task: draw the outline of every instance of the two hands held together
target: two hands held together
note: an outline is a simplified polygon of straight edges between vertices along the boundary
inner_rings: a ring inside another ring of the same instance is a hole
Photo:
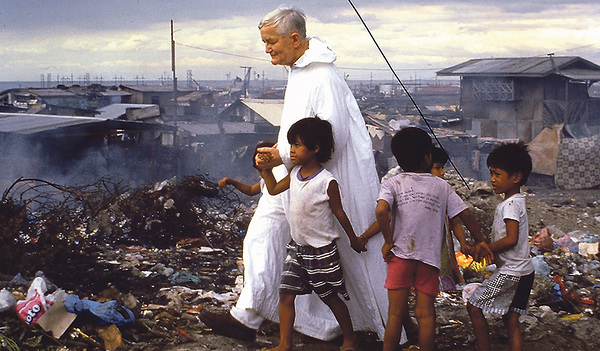
[[[489,265],[493,260],[493,254],[486,242],[483,241],[475,245],[461,245],[461,252],[466,255],[472,256],[475,261],[479,262],[483,262]]]
[[[488,245],[484,242],[481,242],[475,245],[461,245],[461,252],[466,255],[472,256],[475,261],[482,262],[489,264],[493,261],[493,254]],[[384,243],[381,250],[384,261],[391,258],[393,254],[392,249],[395,245],[392,243]]]

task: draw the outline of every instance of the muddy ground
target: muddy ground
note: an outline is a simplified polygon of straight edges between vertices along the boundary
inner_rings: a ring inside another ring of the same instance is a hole
[[[137,350],[258,350],[278,344],[278,326],[271,322],[264,323],[255,342],[243,342],[216,335],[198,320],[199,310],[227,310],[235,301],[240,288],[242,237],[252,212],[252,204],[238,204],[231,193],[217,195],[212,185],[204,179],[189,179],[180,183],[172,181],[136,191],[111,191],[109,196],[98,197],[96,187],[93,193],[96,200],[87,215],[76,206],[53,213],[54,221],[46,219],[45,223],[60,232],[56,236],[38,232],[36,238],[21,233],[1,245],[0,289],[5,287],[21,298],[36,271],[42,271],[53,286],[95,301],[117,300],[136,314],[136,325],[120,327],[122,346],[118,349]],[[579,299],[552,300],[547,292],[540,288],[532,300],[531,315],[522,319],[526,349],[565,350],[600,350],[600,316],[597,303],[590,305],[598,296],[590,295],[585,304]],[[527,188],[530,231],[532,235],[549,226],[574,235],[583,233],[600,234],[600,189],[565,191],[554,189],[547,178],[533,179]],[[14,340],[22,350],[93,350],[106,348],[98,332],[100,321],[80,316],[60,339],[54,339],[38,327],[25,325],[12,311],[0,312],[0,333]],[[475,342],[460,290],[438,296],[436,305],[437,317],[437,350],[473,350]],[[545,256],[561,273],[568,287],[579,294],[595,291],[592,285],[600,283],[600,271],[591,260],[578,258],[558,250]],[[469,189],[450,173],[449,179],[477,216],[484,231],[489,231],[494,207],[499,200],[486,183],[468,180]],[[296,334],[296,350],[338,350],[342,341],[323,342]],[[490,317],[493,350],[507,350],[506,334],[498,317]],[[373,334],[360,333],[363,350],[381,350],[381,344]],[[574,261],[592,266],[583,276],[568,274]],[[93,228],[93,235],[64,237],[73,226],[82,232]],[[22,273],[25,280],[20,286],[14,280],[16,273]],[[6,259],[19,253],[23,265]],[[472,281],[484,279],[480,274],[473,273],[467,277]],[[103,219],[74,223],[85,216]],[[217,203],[205,203],[204,197],[216,198]],[[24,225],[12,223],[4,232]],[[91,194],[79,188],[78,193]],[[194,226],[181,226],[194,221]],[[70,202],[62,200],[60,207]]]

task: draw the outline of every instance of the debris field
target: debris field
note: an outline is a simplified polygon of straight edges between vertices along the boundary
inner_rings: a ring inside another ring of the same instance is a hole
[[[3,194],[0,203],[0,343],[0,349],[15,350],[255,350],[277,344],[278,328],[274,322],[263,323],[256,342],[243,342],[216,335],[199,321],[198,314],[202,309],[227,310],[236,301],[242,285],[242,241],[256,202],[241,197],[233,190],[220,188],[208,177],[197,175],[179,179],[174,178],[132,190],[120,182],[107,179],[81,186],[65,186],[38,179],[18,179]],[[532,254],[536,268],[536,279],[530,301],[530,314],[522,318],[526,349],[538,348],[550,350],[600,350],[600,266],[598,252],[600,229],[600,189],[582,192],[560,192],[550,187],[534,185],[527,189]],[[36,277],[44,279],[47,296],[60,290],[89,302],[102,303],[115,301],[135,316],[134,324],[117,326],[95,315],[78,314],[59,337],[37,324],[27,324],[17,312],[14,301],[25,301]],[[436,344],[438,350],[474,349],[475,341],[462,297],[462,284],[456,290],[440,293],[436,301],[437,328]],[[487,183],[467,179],[468,188],[453,172],[447,172],[448,180],[476,215],[484,233],[489,233],[495,206],[501,200]],[[325,342],[298,335],[295,340],[297,350],[338,350],[341,340]],[[496,350],[508,350],[505,332],[500,317],[490,316],[491,341]],[[462,268],[466,283],[481,282],[491,269],[471,263]],[[364,350],[379,350],[382,346],[374,334],[360,333]]]

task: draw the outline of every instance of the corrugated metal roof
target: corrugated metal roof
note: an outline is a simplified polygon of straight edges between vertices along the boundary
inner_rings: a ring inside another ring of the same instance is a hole
[[[107,90],[99,93],[101,94],[99,95],[106,96],[131,96],[132,94],[128,92],[115,90]]]
[[[576,56],[561,56],[557,57],[535,57],[501,58],[473,59],[445,69],[436,73],[441,76],[511,76],[534,77],[543,77],[552,74],[561,74],[563,70],[575,69],[574,65],[577,65],[576,69],[582,73],[589,73],[593,78],[600,70],[600,66],[589,61]]]
[[[213,94],[213,92],[209,91],[195,91],[190,93],[183,96],[178,97],[177,100],[179,102],[185,102],[194,101],[202,98],[205,96],[209,96]]]
[[[578,69],[566,69],[560,71],[561,75],[562,75],[569,78],[577,80],[600,80],[600,70],[598,71],[593,72],[588,70]]]
[[[255,112],[270,123],[275,126],[280,126],[283,110],[283,99],[241,99],[242,103]]]
[[[154,104],[112,104],[96,110],[101,113],[96,118],[111,119],[116,119],[126,114],[128,108],[136,108],[141,109],[158,106]]]
[[[173,85],[123,85],[120,87],[127,89],[135,91],[144,92],[173,92]],[[196,90],[178,86],[177,91],[178,93],[195,91]]]
[[[25,91],[31,94],[41,97],[67,97],[65,96],[72,97],[77,96],[76,94],[72,92],[67,90],[57,89],[24,89],[21,91]]]
[[[200,123],[187,123],[183,124],[178,124],[178,127],[183,130],[184,130],[196,135],[213,135],[221,133],[218,124]],[[222,124],[226,134],[244,134],[255,133],[255,124],[247,122],[236,123],[232,122],[227,122]]]
[[[92,117],[62,116],[54,115],[32,114],[22,114],[0,113],[0,133],[13,133],[27,135],[31,135],[37,133],[53,131],[58,129],[84,125],[89,124],[94,124],[106,129],[123,129],[140,131],[149,130],[160,130],[174,132],[178,129],[173,126],[155,123],[147,123],[135,121],[130,121],[110,120]]]
[[[59,128],[81,125],[85,124],[102,122],[104,120],[92,117],[78,117],[36,114],[16,114],[0,113],[0,132],[24,134],[32,134],[52,130]]]

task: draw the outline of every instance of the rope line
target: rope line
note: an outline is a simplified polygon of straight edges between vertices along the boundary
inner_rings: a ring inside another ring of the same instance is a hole
[[[441,143],[427,120],[424,116],[420,108],[412,96],[399,77],[376,40],[366,23],[363,19],[358,10],[353,3],[352,0],[348,0],[350,5],[354,10],[358,17],[370,36],[375,45],[385,61],[387,65],[400,85],[411,101],[418,112],[421,118],[424,122],[428,128],[441,149],[445,151],[448,156],[448,160],[459,176],[467,188],[470,189],[466,181],[450,157],[450,156]]]

